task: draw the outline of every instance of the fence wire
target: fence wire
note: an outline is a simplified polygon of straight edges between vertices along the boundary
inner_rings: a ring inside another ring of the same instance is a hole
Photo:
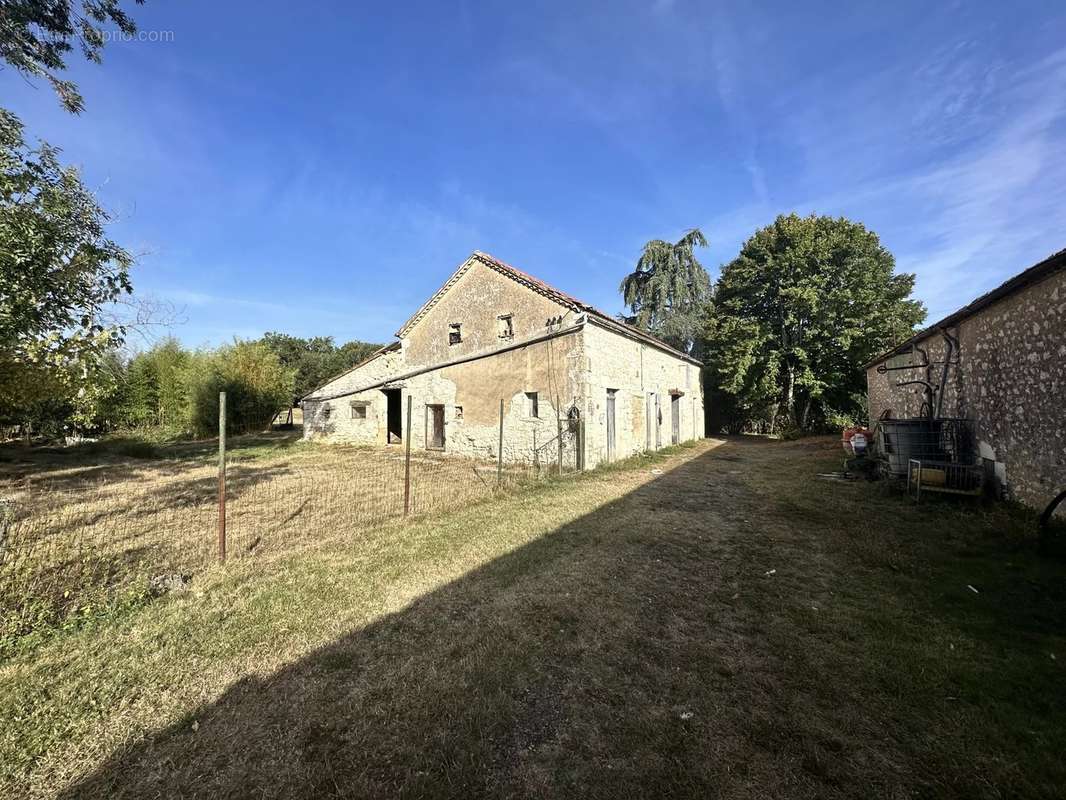
[[[153,578],[192,575],[218,562],[218,470],[206,462],[172,461],[141,465],[119,464],[34,479],[22,487],[1,488],[0,523],[0,636],[9,640],[45,622],[53,624],[87,607],[112,601],[123,592],[145,591]],[[227,559],[249,559],[355,536],[373,526],[405,515],[405,454],[402,448],[336,448],[316,446],[313,457],[273,458],[253,463],[238,460],[227,467],[226,516]],[[577,471],[573,440],[564,442],[564,464],[560,471],[558,442],[521,452],[505,447],[503,464],[417,450],[410,453],[410,517],[448,512],[558,474]],[[109,476],[100,481],[81,477],[83,471]]]

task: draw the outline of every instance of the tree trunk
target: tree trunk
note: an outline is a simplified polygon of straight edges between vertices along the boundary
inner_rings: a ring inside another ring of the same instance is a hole
[[[794,367],[790,364],[786,364],[785,371],[785,384],[782,401],[782,413],[791,421],[796,424],[795,409],[795,382]]]
[[[813,398],[809,395],[808,395],[805,402],[800,423],[800,428],[805,431],[807,430],[810,410],[813,403]]]

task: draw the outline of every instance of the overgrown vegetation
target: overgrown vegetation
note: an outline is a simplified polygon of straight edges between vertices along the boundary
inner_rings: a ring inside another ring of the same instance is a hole
[[[82,182],[78,169],[62,165],[58,148],[27,139],[21,121],[7,109],[0,109],[0,427],[8,427],[26,420],[63,418],[79,425],[110,386],[106,369],[111,351],[122,343],[126,327],[124,318],[116,312],[116,302],[131,293],[131,254],[105,234],[110,217]],[[128,35],[136,28],[117,0],[71,0],[6,2],[0,9],[0,59],[26,77],[46,77],[69,112],[78,113],[85,106],[75,84],[58,76],[75,46],[90,61],[99,62],[106,39],[103,26],[110,23]]]
[[[219,391],[227,391],[227,417],[232,433],[263,430],[279,412],[290,407],[310,380],[323,380],[361,361],[378,346],[355,341],[337,348],[330,337],[316,337],[310,340],[270,333],[258,341],[239,341],[213,349],[187,350],[174,338],[165,338],[147,350],[127,358],[116,350],[103,354],[95,369],[82,375],[78,384],[89,389],[80,396],[52,394],[46,402],[6,406],[0,423],[35,436],[57,437],[72,433],[118,436],[119,440],[165,441],[188,435],[211,436],[217,429]]]

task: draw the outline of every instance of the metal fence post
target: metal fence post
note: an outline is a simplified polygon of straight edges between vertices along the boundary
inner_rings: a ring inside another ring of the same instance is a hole
[[[409,393],[407,400],[407,414],[405,440],[405,461],[404,484],[404,515],[408,516],[410,508],[410,461],[411,439],[412,397]]]
[[[219,446],[218,509],[219,513],[218,520],[218,539],[219,561],[224,562],[226,558],[226,392],[222,391],[219,395]]]
[[[575,463],[577,471],[583,471],[585,467],[585,420],[584,416],[580,416],[578,420],[577,443],[575,458]]]
[[[562,427],[562,420],[559,414],[559,410],[557,406],[556,410],[557,424],[557,438],[558,460],[558,474],[563,475],[563,450]]]
[[[502,486],[503,443],[504,435],[504,401],[501,397],[500,404],[499,433],[497,480],[497,486]]]

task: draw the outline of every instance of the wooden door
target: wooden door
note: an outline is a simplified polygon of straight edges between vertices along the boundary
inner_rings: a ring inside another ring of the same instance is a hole
[[[646,427],[646,450],[651,451],[654,447],[654,439],[653,439],[655,424],[655,399],[653,394],[648,393],[646,399],[645,405]]]
[[[606,412],[607,438],[607,459],[609,463],[614,460],[615,448],[615,400],[616,390],[607,389]]]
[[[427,447],[431,449],[445,449],[445,429],[444,422],[445,418],[443,405],[427,405]]]
[[[662,420],[660,395],[656,392],[655,399],[655,446],[658,450],[661,446],[661,428]]]
[[[673,445],[679,444],[680,436],[680,397],[675,395],[671,397],[671,420],[672,424],[671,439]]]

